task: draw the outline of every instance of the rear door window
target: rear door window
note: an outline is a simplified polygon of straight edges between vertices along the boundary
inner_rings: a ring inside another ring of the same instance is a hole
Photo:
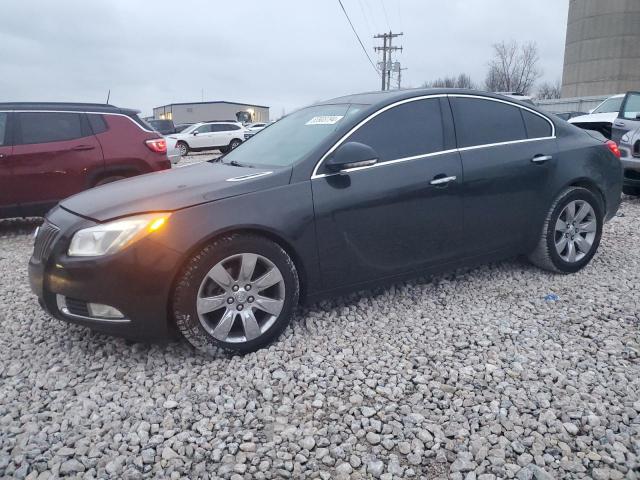
[[[622,106],[622,118],[629,120],[640,120],[640,92],[635,92],[627,94],[624,100],[624,104]]]
[[[105,120],[103,116],[98,114],[88,114],[87,117],[92,130],[94,134],[99,134],[105,132],[107,129],[107,125]]]
[[[523,118],[518,107],[505,103],[489,100],[473,98],[453,97],[451,103],[454,115],[458,144],[460,148],[493,144],[528,139]]]
[[[22,112],[16,114],[17,125],[19,136],[19,144],[34,144],[73,140],[85,136],[82,126],[82,113],[36,112]]]
[[[378,154],[382,162],[429,154],[443,150],[444,142],[444,136],[439,98],[408,102],[391,108],[379,114],[361,127],[348,138],[346,142],[357,142],[365,144],[373,148]]]

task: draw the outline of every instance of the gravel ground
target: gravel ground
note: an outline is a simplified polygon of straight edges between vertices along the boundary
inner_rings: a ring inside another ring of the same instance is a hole
[[[226,479],[301,478],[440,478],[465,479],[640,478],[640,340],[639,336],[640,234],[640,201],[626,198],[620,214],[606,226],[600,252],[588,268],[572,277],[549,274],[516,260],[370,291],[304,308],[277,344],[251,355],[204,358],[182,341],[161,346],[124,342],[50,319],[39,308],[26,282],[26,263],[31,250],[33,222],[0,221],[0,319],[3,330],[0,340],[0,477],[36,479],[70,475],[79,478],[222,478]]]

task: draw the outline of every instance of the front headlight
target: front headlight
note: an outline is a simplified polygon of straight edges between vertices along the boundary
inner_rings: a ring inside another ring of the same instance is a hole
[[[161,228],[171,214],[163,212],[158,213],[138,215],[125,218],[83,229],[75,233],[68,250],[68,256],[100,256],[115,253],[130,244]]]
[[[624,134],[621,139],[621,142],[628,143],[629,143],[631,139],[630,132],[628,132]]]

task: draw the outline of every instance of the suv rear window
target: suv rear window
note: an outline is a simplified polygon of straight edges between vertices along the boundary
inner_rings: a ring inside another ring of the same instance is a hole
[[[128,116],[136,123],[140,126],[145,130],[151,131],[155,131],[155,129],[145,121],[140,118],[137,114],[129,114]]]
[[[21,144],[32,144],[45,143],[70,140],[85,136],[83,133],[82,122],[80,113],[38,112],[21,112],[16,115],[19,136]]]

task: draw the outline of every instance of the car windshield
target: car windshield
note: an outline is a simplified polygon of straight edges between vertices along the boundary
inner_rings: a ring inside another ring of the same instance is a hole
[[[261,131],[260,135],[256,135],[225,156],[222,162],[253,166],[289,166],[295,164],[316,147],[328,136],[335,131],[344,119],[363,109],[366,105],[344,104],[320,105],[308,107],[297,111],[283,118]]]
[[[602,103],[592,112],[593,114],[600,113],[615,113],[619,112],[621,106],[624,99],[624,97],[617,97],[613,98],[609,98]]]

